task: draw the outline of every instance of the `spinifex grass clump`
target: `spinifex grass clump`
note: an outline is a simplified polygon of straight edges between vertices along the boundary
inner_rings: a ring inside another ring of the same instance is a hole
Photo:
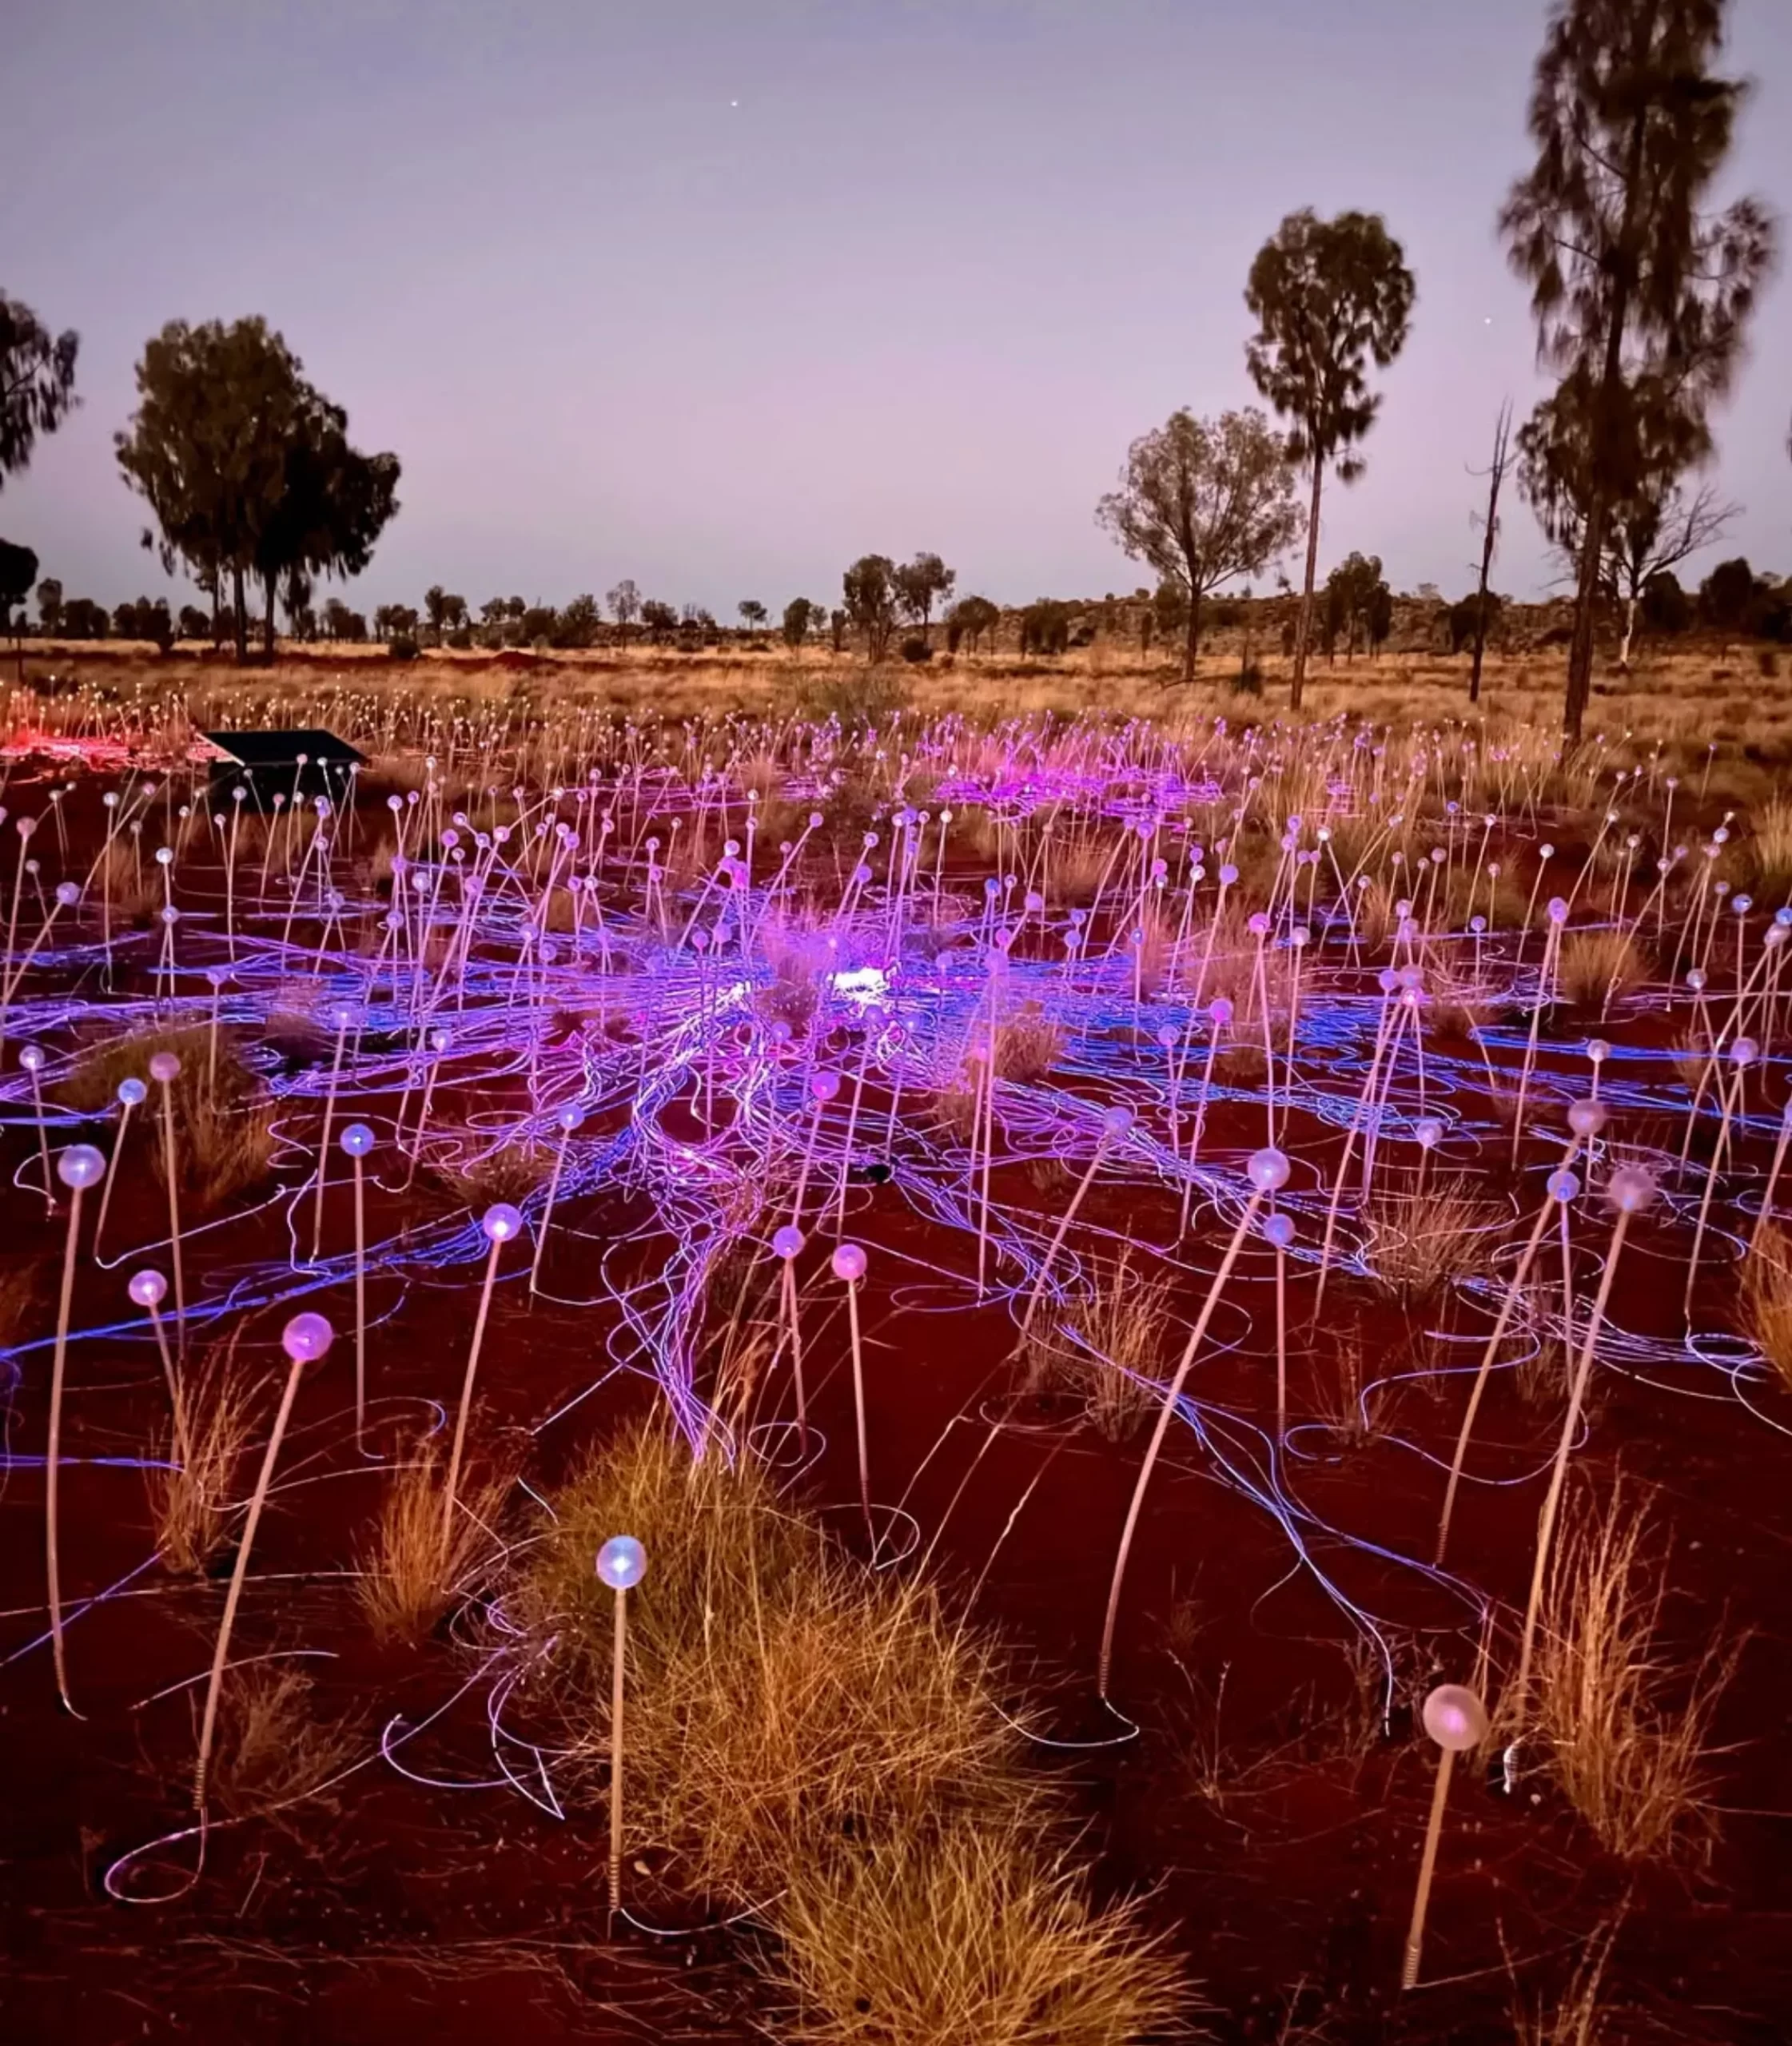
[[[1155,1378],[1164,1367],[1171,1286],[1167,1279],[1149,1280],[1137,1268],[1130,1248],[1101,1268],[1091,1289],[1057,1312],[1041,1311],[1025,1346],[1026,1386],[1029,1391],[1054,1394],[1073,1400],[1098,1431],[1109,1441],[1124,1441],[1153,1410]]]
[[[1565,935],[1561,945],[1557,981],[1563,996],[1579,1010],[1603,1017],[1615,1005],[1637,991],[1647,977],[1647,963],[1637,938],[1622,929],[1580,929]]]
[[[213,1211],[265,1180],[272,1170],[276,1147],[271,1111],[262,1097],[259,1082],[228,1030],[220,1033],[214,1049],[205,1027],[151,1030],[113,1038],[84,1056],[58,1093],[71,1106],[94,1113],[113,1102],[120,1081],[148,1077],[151,1057],[170,1053],[179,1060],[179,1072],[170,1084],[178,1139],[177,1156],[184,1205],[202,1213]],[[144,1153],[158,1184],[165,1182],[165,1151],[160,1141],[151,1141]],[[159,1088],[152,1097],[152,1120],[160,1120]]]
[[[1147,1937],[1125,1907],[1095,1915],[1069,1859],[1041,1856],[1024,1817],[994,1829],[958,1819],[932,1840],[905,1834],[878,1851],[844,1854],[822,1867],[798,1869],[778,1910],[783,1940],[774,1980],[790,1999],[779,2033],[802,2046],[1120,2046],[1118,2042],[1186,2036],[1181,2020],[1193,2002],[1172,1957]]]
[[[179,1412],[173,1425],[156,1437],[145,1477],[152,1525],[162,1564],[177,1575],[199,1575],[222,1547],[244,1499],[240,1480],[244,1455],[260,1425],[257,1382],[233,1361],[233,1344],[213,1356],[201,1371],[183,1372],[176,1381]],[[176,1447],[184,1439],[189,1454],[182,1460]]]
[[[1431,1297],[1456,1280],[1488,1269],[1510,1211],[1467,1173],[1437,1178],[1424,1189],[1395,1188],[1384,1180],[1375,1188],[1364,1213],[1371,1236],[1368,1263],[1376,1280],[1387,1289],[1410,1301]]]
[[[1059,1859],[1056,1801],[1027,1771],[1000,1658],[990,1641],[956,1619],[933,1586],[866,1570],[778,1498],[763,1470],[745,1459],[731,1468],[716,1446],[700,1462],[658,1420],[646,1421],[599,1451],[553,1501],[554,1517],[520,1558],[505,1612],[542,1645],[549,1679],[531,1691],[552,1705],[600,1782],[606,1757],[612,1614],[592,1561],[613,1528],[627,1526],[654,1561],[647,1582],[630,1603],[627,1821],[631,1837],[670,1846],[682,1881],[708,1898],[758,1909],[779,1944],[771,1961],[795,1997],[794,2036],[816,2040],[1115,2046],[1157,2034],[1177,2008],[1175,1972],[1122,1912],[1097,1913]],[[906,1935],[930,1928],[925,1954]]]
[[[256,1661],[230,1670],[222,1687],[209,1784],[220,1806],[233,1817],[273,1817],[293,1805],[321,1800],[328,1809],[336,1809],[333,1784],[359,1759],[364,1744],[364,1731],[353,1713],[333,1718],[317,1710],[312,1678],[301,1669],[277,1661]]]
[[[1747,1333],[1788,1390],[1792,1391],[1792,1243],[1778,1224],[1767,1224],[1742,1269],[1743,1320]]]
[[[424,1638],[456,1600],[473,1587],[503,1550],[501,1525],[511,1487],[504,1475],[460,1475],[455,1507],[444,1538],[444,1475],[439,1445],[431,1442],[396,1470],[387,1484],[370,1538],[359,1558],[358,1597],[376,1638],[413,1644]]]
[[[1551,1566],[1535,1660],[1534,1705],[1555,1776],[1563,1793],[1608,1851],[1627,1858],[1656,1858],[1708,1838],[1714,1826],[1710,1771],[1711,1720],[1740,1652],[1713,1646],[1689,1667],[1675,1668],[1660,1646],[1661,1623],[1667,1590],[1660,1558],[1651,1551],[1647,1512],[1633,1507],[1616,1485],[1602,1515],[1585,1487],[1579,1490]],[[1679,1693],[1679,1709],[1671,1711],[1662,1702],[1670,1690]]]

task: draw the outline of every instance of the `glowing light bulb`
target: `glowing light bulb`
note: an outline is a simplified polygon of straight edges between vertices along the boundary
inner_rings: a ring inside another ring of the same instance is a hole
[[[855,1244],[844,1243],[838,1246],[832,1256],[831,1268],[834,1276],[845,1283],[854,1284],[864,1277],[867,1267],[867,1256],[863,1248]]]
[[[326,1318],[314,1312],[304,1312],[289,1320],[283,1328],[281,1339],[283,1349],[292,1363],[305,1363],[318,1361],[327,1353],[333,1340],[333,1329]]]
[[[106,1162],[103,1154],[94,1145],[75,1144],[62,1152],[58,1160],[57,1172],[62,1183],[72,1189],[82,1189],[97,1184],[105,1173]]]
[[[480,1218],[480,1228],[489,1241],[496,1245],[512,1240],[520,1233],[524,1225],[521,1212],[513,1204],[500,1202],[489,1207]]]
[[[631,1590],[642,1581],[646,1568],[646,1555],[642,1544],[634,1538],[624,1535],[610,1538],[599,1550],[595,1563],[595,1574],[606,1586],[618,1593]]]

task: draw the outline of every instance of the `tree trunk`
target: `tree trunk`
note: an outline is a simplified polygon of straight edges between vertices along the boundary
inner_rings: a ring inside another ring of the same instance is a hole
[[[1639,596],[1634,592],[1625,599],[1624,618],[1619,662],[1619,670],[1627,673],[1639,607]]]
[[[233,617],[236,660],[238,667],[248,665],[248,619],[244,574],[240,566],[233,567]]]
[[[263,659],[269,666],[274,663],[276,651],[276,596],[277,578],[271,576],[265,579],[265,604],[263,623]]]
[[[1571,744],[1579,743],[1591,690],[1599,572],[1608,515],[1609,438],[1613,396],[1623,376],[1622,354],[1631,286],[1631,276],[1621,269],[1614,286],[1604,364],[1593,424],[1595,496],[1586,508],[1586,525],[1577,587],[1575,617],[1565,695],[1563,731]],[[1629,262],[1634,244],[1647,113],[1640,109],[1633,121],[1619,246]],[[1646,54],[1656,10],[1652,7],[1637,13],[1638,59]]]
[[[1191,591],[1188,612],[1183,665],[1182,682],[1191,685],[1195,680],[1200,639],[1200,595],[1198,591]]]
[[[1477,604],[1468,697],[1471,704],[1479,703],[1487,632],[1487,591],[1497,535],[1497,508],[1507,463],[1510,414],[1509,403],[1502,411],[1496,429],[1493,463],[1489,472],[1490,489],[1477,592]]]
[[[1303,595],[1297,621],[1289,707],[1294,711],[1301,709],[1313,602],[1324,464],[1316,454],[1314,468]]]

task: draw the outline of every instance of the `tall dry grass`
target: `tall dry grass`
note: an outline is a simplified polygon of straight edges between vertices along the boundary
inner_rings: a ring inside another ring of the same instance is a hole
[[[1378,1284],[1404,1300],[1415,1301],[1433,1296],[1448,1284],[1487,1269],[1510,1216],[1509,1208],[1468,1174],[1437,1174],[1423,1188],[1396,1187],[1386,1176],[1373,1188],[1363,1213],[1370,1233],[1369,1267]]]
[[[1792,1240],[1778,1224],[1769,1223],[1742,1267],[1742,1316],[1744,1328],[1787,1390],[1792,1392]]]
[[[360,1603],[377,1640],[413,1644],[424,1639],[456,1600],[468,1594],[504,1552],[503,1523],[512,1483],[505,1475],[462,1471],[446,1541],[443,1538],[444,1471],[439,1443],[430,1442],[394,1470],[386,1486],[370,1537],[360,1555],[356,1589]]]
[[[779,1913],[781,1941],[775,1981],[790,1998],[779,2034],[798,2046],[1111,2046],[1185,2036],[1192,2002],[1173,1960],[1126,1907],[1096,1913],[1068,1857],[1037,1855],[1024,1817],[995,1831],[960,1819],[934,1838],[904,1834],[884,1847],[795,1869]]]
[[[321,1801],[327,1809],[335,1809],[334,1781],[355,1762],[363,1741],[358,1714],[325,1715],[317,1709],[312,1678],[289,1663],[262,1661],[229,1670],[221,1689],[217,1730],[207,1781],[217,1803],[233,1817],[271,1817],[298,1803]]]
[[[1157,1404],[1155,1379],[1165,1367],[1173,1288],[1168,1278],[1148,1279],[1136,1268],[1131,1247],[1097,1268],[1091,1288],[1057,1314],[1039,1316],[1025,1347],[1027,1390],[1068,1396],[1080,1405],[1085,1418],[1108,1441],[1129,1439]]]
[[[792,2000],[790,2036],[817,2041],[1070,2041],[1107,2046],[1161,2036],[1180,1995],[1173,1968],[1125,1909],[1097,1909],[1065,1859],[1057,1797],[1028,1770],[1002,1652],[954,1613],[934,1586],[868,1570],[836,1548],[813,1520],[785,1505],[756,1463],[728,1464],[715,1439],[701,1462],[657,1419],[637,1425],[597,1450],[553,1501],[553,1516],[519,1554],[504,1611],[536,1641],[560,1746],[583,1756],[587,1782],[601,1795],[607,1750],[611,1597],[596,1581],[590,1559],[603,1538],[626,1529],[644,1544],[649,1575],[630,1601],[627,1832],[670,1849],[680,1885],[720,1902],[755,1909],[775,1940],[773,1964]]]
[[[1542,1606],[1532,1704],[1558,1785],[1606,1849],[1626,1859],[1659,1859],[1708,1841],[1714,1831],[1710,1731],[1716,1706],[1734,1670],[1740,1647],[1714,1645],[1689,1666],[1674,1662],[1661,1641],[1667,1585],[1646,1510],[1633,1506],[1619,1480],[1601,1508],[1586,1484],[1571,1495]],[[1671,1690],[1682,1694],[1675,1710],[1662,1702]]]
[[[145,1475],[148,1507],[157,1550],[165,1567],[179,1575],[199,1576],[224,1547],[245,1495],[238,1491],[244,1460],[258,1429],[258,1381],[236,1363],[234,1338],[229,1344],[212,1352],[201,1368],[176,1379],[176,1417],[157,1435]],[[178,1445],[185,1442],[188,1456],[181,1459]]]
[[[1614,1005],[1635,993],[1647,979],[1648,965],[1638,940],[1631,933],[1615,929],[1576,929],[1567,933],[1562,942],[1559,965],[1559,983],[1562,993],[1579,1009],[1594,1010],[1603,1018]]]

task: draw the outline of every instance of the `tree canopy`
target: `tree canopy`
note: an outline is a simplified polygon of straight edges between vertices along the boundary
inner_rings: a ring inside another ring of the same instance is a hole
[[[0,292],[0,488],[8,476],[26,470],[38,436],[53,433],[80,401],[74,392],[79,336],[71,330],[54,337],[30,308]]]
[[[1305,577],[1295,644],[1290,703],[1300,706],[1311,623],[1323,478],[1329,465],[1347,484],[1362,473],[1362,457],[1352,452],[1375,421],[1381,396],[1368,387],[1368,365],[1387,368],[1407,340],[1416,287],[1400,243],[1390,236],[1380,216],[1350,210],[1324,221],[1308,208],[1287,216],[1252,262],[1244,297],[1259,328],[1247,345],[1247,365],[1254,383],[1278,414],[1289,422],[1285,445],[1288,460],[1312,471]]]
[[[145,545],[158,544],[165,568],[181,559],[205,587],[231,587],[238,660],[247,659],[246,580],[261,580],[266,594],[267,637],[270,648],[275,587],[285,574],[353,574],[365,567],[380,532],[396,509],[397,457],[361,455],[348,444],[346,415],[305,381],[299,360],[261,318],[231,324],[172,322],[148,344],[136,372],[138,409],[115,444],[121,470],[151,507],[160,534],[145,533]]]
[[[884,659],[902,607],[895,565],[888,556],[867,554],[846,570],[843,578],[843,603],[846,621],[865,635],[868,659],[874,664]]]
[[[1198,652],[1201,601],[1211,591],[1237,577],[1257,574],[1294,543],[1301,519],[1282,441],[1260,412],[1249,408],[1205,422],[1178,409],[1165,425],[1133,440],[1119,488],[1101,499],[1095,515],[1130,557],[1144,562],[1186,591],[1183,681],[1193,682]]]
[[[1579,522],[1575,620],[1564,704],[1564,730],[1578,739],[1591,687],[1595,615],[1611,519],[1662,500],[1668,484],[1709,454],[1708,411],[1731,384],[1754,297],[1774,257],[1773,221],[1759,201],[1742,197],[1714,217],[1700,209],[1728,153],[1744,86],[1711,71],[1723,40],[1726,0],[1556,0],[1535,70],[1527,126],[1538,149],[1534,167],[1515,184],[1499,217],[1511,264],[1531,284],[1539,360],[1562,380],[1551,416],[1535,426]]]

